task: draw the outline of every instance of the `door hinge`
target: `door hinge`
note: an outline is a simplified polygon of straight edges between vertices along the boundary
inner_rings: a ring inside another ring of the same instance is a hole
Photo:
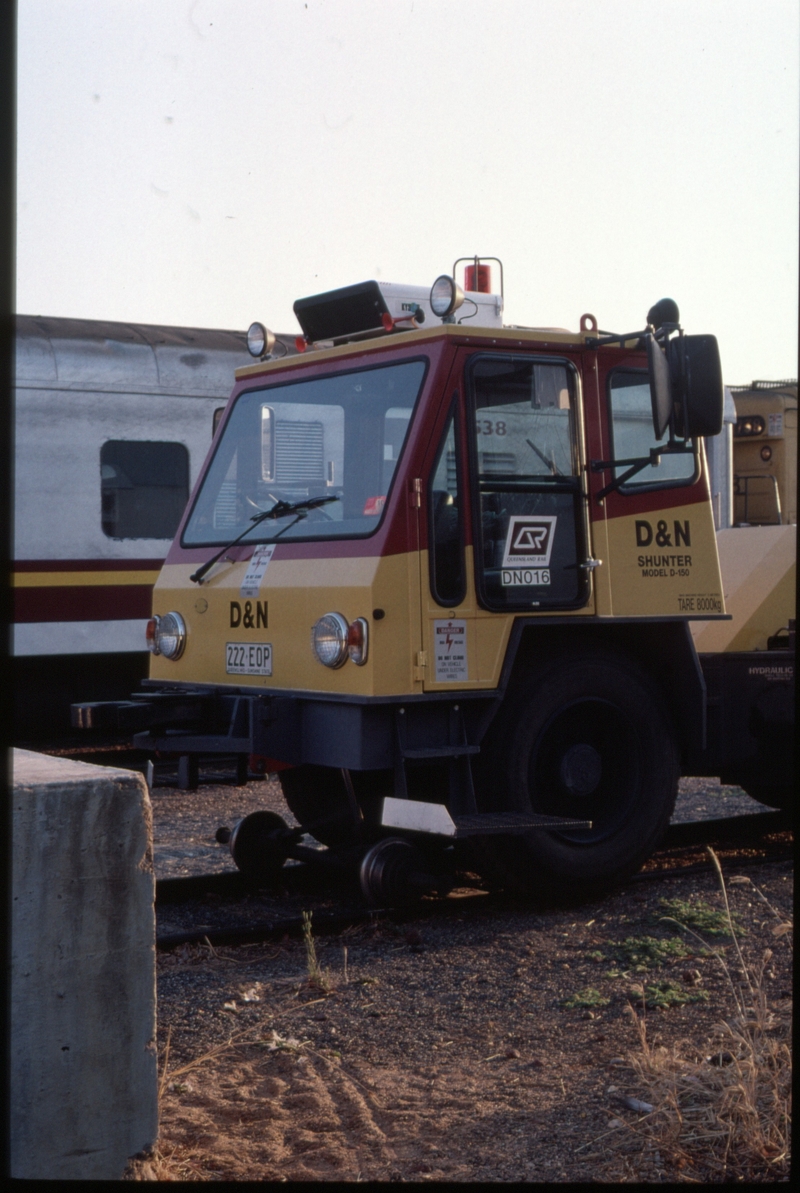
[[[427,666],[427,651],[421,650],[416,653],[416,660],[414,668],[414,681],[423,681],[425,678],[425,669]]]
[[[422,483],[421,478],[412,478],[412,490],[410,496],[410,504],[412,508],[421,508],[421,501]]]

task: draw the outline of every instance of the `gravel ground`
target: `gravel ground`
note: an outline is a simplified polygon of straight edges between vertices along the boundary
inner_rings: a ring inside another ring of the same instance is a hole
[[[671,910],[683,917],[723,907],[718,882],[710,871],[637,884],[581,907],[552,910],[485,897],[467,888],[453,892],[448,916],[409,913],[401,923],[382,915],[337,935],[315,936],[316,970],[301,939],[224,949],[189,945],[158,956],[161,1129],[157,1151],[130,1166],[132,1179],[244,1180],[545,1181],[710,1179],[702,1152],[679,1169],[675,1151],[646,1133],[647,1116],[622,1105],[620,1097],[647,1097],[634,1066],[640,1051],[632,1009],[645,1018],[650,1042],[684,1042],[701,1058],[720,1050],[720,1026],[734,1014],[733,995],[720,962],[686,934],[675,935],[663,918]],[[277,784],[266,781],[241,788],[207,786],[192,794],[157,787],[153,793],[157,877],[233,868],[229,853],[212,841],[217,826],[267,806],[290,818]],[[746,962],[757,968],[767,942],[774,953],[763,966],[763,985],[778,1038],[788,1038],[791,1009],[791,936],[771,933],[792,915],[792,868],[788,862],[758,867],[742,850],[721,855],[732,906],[741,918],[741,944]],[[188,922],[213,924],[337,906],[335,895],[278,889],[234,901],[218,895],[159,910],[159,933]],[[704,780],[683,780],[675,819],[709,818],[761,810],[745,793]],[[651,971],[638,964],[649,948],[659,955]],[[729,938],[707,938],[724,946],[728,963],[735,960]],[[759,1179],[780,1176],[764,1159]],[[675,1003],[662,1010],[644,1003],[647,998]],[[754,882],[771,906],[754,894]]]

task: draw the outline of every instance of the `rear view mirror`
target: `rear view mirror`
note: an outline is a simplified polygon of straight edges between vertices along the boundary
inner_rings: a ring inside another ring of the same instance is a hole
[[[711,335],[684,336],[668,341],[669,370],[672,375],[675,399],[675,430],[678,435],[687,437],[712,436],[719,434],[723,424],[724,390],[717,339]]]
[[[666,432],[673,410],[673,397],[670,373],[670,365],[665,354],[653,335],[647,335],[646,340],[653,423],[656,440],[661,440]]]

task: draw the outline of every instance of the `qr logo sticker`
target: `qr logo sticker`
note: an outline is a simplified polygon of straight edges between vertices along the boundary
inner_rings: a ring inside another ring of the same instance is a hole
[[[524,516],[514,515],[509,521],[502,566],[506,568],[523,566],[540,568],[549,566],[556,526],[557,516]]]

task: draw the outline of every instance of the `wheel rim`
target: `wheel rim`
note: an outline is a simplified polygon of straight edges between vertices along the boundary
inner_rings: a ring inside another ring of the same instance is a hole
[[[610,837],[625,822],[640,795],[641,775],[641,747],[629,717],[615,703],[597,698],[577,700],[562,708],[550,718],[541,731],[531,754],[528,772],[528,788],[532,811],[543,814],[592,820],[592,830],[561,831],[558,836],[571,842],[591,845]]]

